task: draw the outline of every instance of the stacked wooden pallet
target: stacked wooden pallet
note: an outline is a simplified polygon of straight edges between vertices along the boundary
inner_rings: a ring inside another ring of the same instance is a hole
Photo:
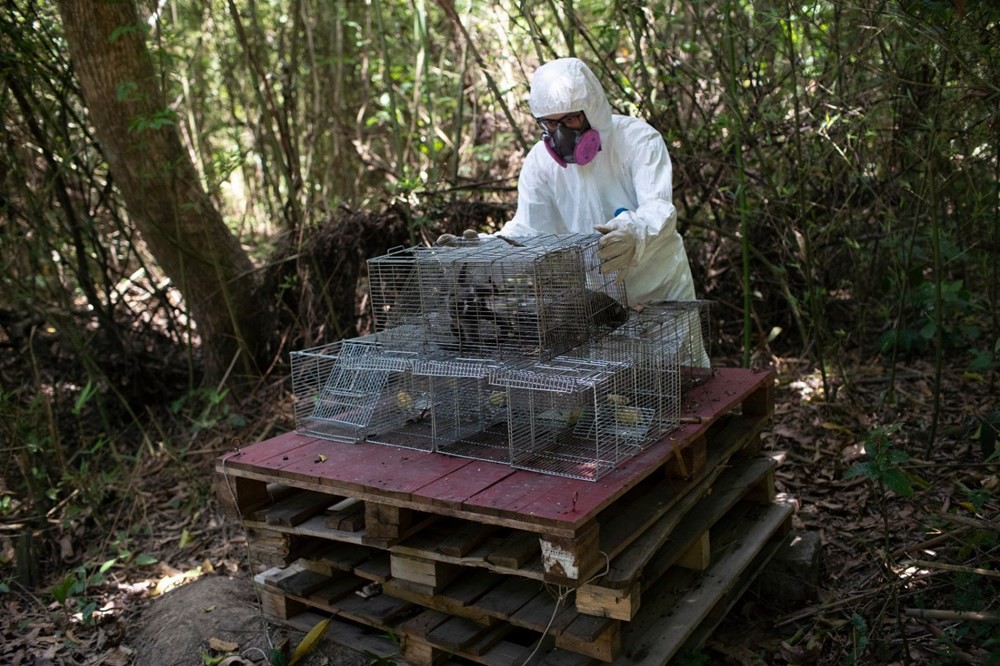
[[[583,663],[661,664],[702,644],[789,531],[791,507],[775,500],[773,460],[759,453],[759,436],[774,412],[770,374],[723,368],[685,397],[683,426],[597,482],[549,476],[492,463],[388,447],[338,443],[291,433],[222,456],[216,465],[219,496],[246,526],[253,564],[268,567],[256,576],[269,619],[304,628],[321,616],[334,617],[338,639],[380,653],[373,636],[394,636],[397,661],[433,665],[450,659],[484,664]]]

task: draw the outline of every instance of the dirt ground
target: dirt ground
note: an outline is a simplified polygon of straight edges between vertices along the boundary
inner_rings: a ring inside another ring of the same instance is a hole
[[[240,646],[230,661],[221,661],[227,666],[264,663],[272,648],[287,642],[291,651],[302,641],[303,633],[269,625],[263,618],[252,586],[247,579],[222,575],[208,575],[150,600],[136,619],[139,629],[129,641],[136,665],[151,666],[205,666],[208,662],[203,655],[216,656],[223,654],[221,650],[209,651],[205,646],[231,644]],[[343,646],[325,637],[298,664],[305,666],[361,666],[371,664],[373,657]]]

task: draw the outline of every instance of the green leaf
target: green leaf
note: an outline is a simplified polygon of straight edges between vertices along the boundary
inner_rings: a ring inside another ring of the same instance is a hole
[[[84,623],[88,625],[91,620],[93,615],[97,608],[97,601],[90,601],[82,608],[81,613]]]
[[[80,393],[75,402],[72,411],[74,415],[79,416],[83,408],[89,400],[97,391],[97,387],[91,379],[87,379],[89,380]]]
[[[889,451],[888,456],[888,461],[891,463],[900,463],[908,461],[911,457],[905,451],[897,450],[893,450]]]
[[[909,496],[913,494],[913,490],[912,485],[908,477],[901,470],[895,469],[888,469],[884,471],[883,480],[886,486],[900,496]]]
[[[844,479],[851,479],[860,476],[864,476],[870,479],[874,479],[875,477],[873,466],[871,462],[862,462],[854,465],[845,472]]]
[[[223,660],[227,658],[225,655],[219,656],[214,656],[208,653],[204,648],[200,648],[200,657],[204,666],[218,666]]]
[[[64,604],[69,597],[76,582],[76,577],[73,575],[69,575],[56,585],[50,590],[53,596],[60,604]]]
[[[159,562],[158,558],[151,555],[145,554],[140,554],[133,559],[131,562],[137,566],[148,566]]]

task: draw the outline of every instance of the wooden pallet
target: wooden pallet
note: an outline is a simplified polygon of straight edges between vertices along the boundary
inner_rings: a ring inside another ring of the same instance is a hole
[[[244,520],[254,560],[273,567],[258,576],[268,618],[299,625],[316,612],[330,613],[341,622],[372,627],[403,638],[403,656],[409,663],[440,663],[453,656],[481,664],[518,664],[534,653],[534,663],[660,663],[703,640],[767,559],[788,528],[791,507],[775,502],[772,460],[758,455],[759,435],[773,412],[770,375],[727,369],[688,394],[685,404],[686,425],[595,483],[514,470],[502,465],[384,447],[335,443],[290,433],[221,457],[217,466],[219,497]],[[370,583],[378,583],[382,593],[366,598],[358,593]],[[655,627],[656,619],[672,615],[670,630]],[[671,637],[647,645],[650,635]],[[683,607],[684,622],[675,621]]]

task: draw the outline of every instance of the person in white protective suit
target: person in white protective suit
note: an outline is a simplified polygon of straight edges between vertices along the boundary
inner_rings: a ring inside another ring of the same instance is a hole
[[[618,277],[623,279],[630,306],[660,300],[682,301],[696,299],[686,251],[676,227],[677,213],[672,201],[672,164],[664,141],[658,131],[639,118],[613,114],[602,85],[584,62],[575,58],[563,58],[546,63],[537,69],[531,82],[530,109],[541,127],[542,137],[527,156],[520,173],[516,214],[497,234],[512,238],[542,234],[601,233],[599,252],[603,272],[618,271]]]
[[[618,272],[616,277],[624,282],[628,305],[639,306],[660,301],[692,301],[696,299],[693,281],[683,241],[676,228],[677,214],[672,201],[672,165],[665,142],[657,130],[639,118],[613,114],[602,85],[585,63],[575,58],[561,58],[540,66],[532,77],[529,104],[543,134],[527,155],[519,176],[516,215],[494,235],[515,238],[544,234],[601,233],[598,250],[602,273]],[[710,367],[702,338],[699,320],[685,320],[679,359],[683,366]],[[457,237],[443,233],[435,244],[448,245]],[[486,236],[467,229],[462,236],[469,239]]]

